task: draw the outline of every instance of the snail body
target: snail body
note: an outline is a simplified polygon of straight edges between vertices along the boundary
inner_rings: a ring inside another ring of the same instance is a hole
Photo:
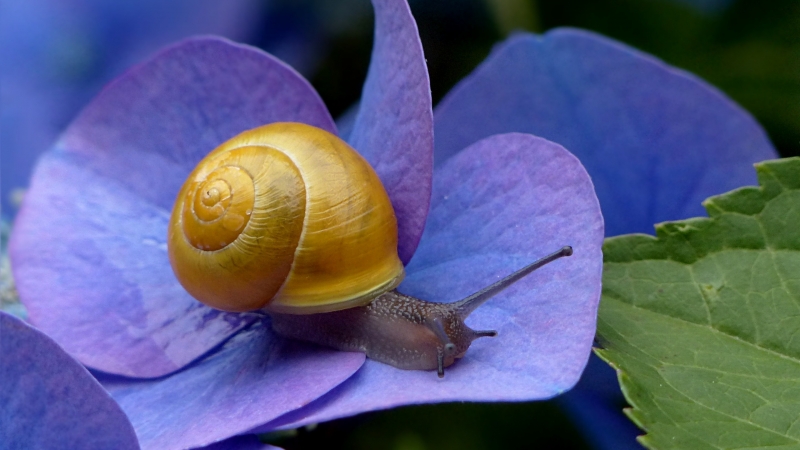
[[[493,331],[473,331],[463,321],[478,305],[538,267],[573,251],[567,247],[458,302],[448,304],[429,302],[398,293],[394,288],[403,280],[404,268],[397,254],[397,222],[388,196],[372,167],[344,141],[327,131],[300,123],[274,123],[241,133],[209,153],[191,173],[179,193],[171,217],[168,234],[168,254],[177,279],[192,296],[211,307],[227,311],[264,311],[271,315],[273,328],[278,334],[347,351],[362,351],[370,358],[404,369],[437,370],[441,377],[445,368],[464,355],[473,339],[497,334]]]

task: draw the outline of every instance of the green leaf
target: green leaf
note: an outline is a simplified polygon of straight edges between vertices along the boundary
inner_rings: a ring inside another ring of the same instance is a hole
[[[595,351],[618,371],[621,388],[633,408],[626,411],[630,418],[648,433],[638,441],[652,449],[800,449],[800,157],[764,162],[756,165],[760,187],[745,187],[704,201],[709,217],[657,224],[657,236],[631,235],[609,238],[604,245],[605,260],[602,298],[599,311],[598,338],[603,348]]]

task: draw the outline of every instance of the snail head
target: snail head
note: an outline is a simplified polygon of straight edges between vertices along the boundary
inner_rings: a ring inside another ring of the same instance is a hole
[[[463,357],[470,345],[475,339],[483,337],[493,337],[497,335],[497,330],[473,330],[465,324],[465,320],[475,309],[488,300],[535,270],[559,258],[572,255],[573,251],[571,246],[566,246],[553,253],[540,259],[529,265],[492,284],[457,302],[446,304],[441,304],[441,308],[432,308],[425,322],[427,326],[440,341],[439,349],[437,357],[438,365],[437,369],[439,377],[444,377],[444,367],[449,366],[456,359]]]

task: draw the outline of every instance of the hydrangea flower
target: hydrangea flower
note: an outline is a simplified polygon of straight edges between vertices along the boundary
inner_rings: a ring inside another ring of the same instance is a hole
[[[129,416],[143,448],[179,448],[203,446],[237,434],[286,427],[411,403],[458,400],[526,400],[552,397],[569,389],[577,380],[587,360],[594,332],[601,277],[603,224],[592,183],[579,161],[559,145],[528,134],[506,133],[471,142],[433,172],[433,121],[427,72],[416,26],[404,0],[374,0],[376,27],[373,55],[359,110],[348,142],[372,163],[387,188],[399,220],[399,254],[408,265],[402,292],[436,301],[454,301],[564,245],[573,245],[575,255],[525,278],[473,314],[470,325],[498,329],[501,337],[476,344],[441,380],[430,372],[402,371],[364,358],[362,354],[338,352],[278,338],[269,330],[269,318],[257,313],[235,314],[216,311],[197,303],[178,285],[167,261],[165,241],[169,212],[180,185],[199,159],[221,142],[246,129],[277,121],[300,121],[335,132],[334,122],[313,89],[294,70],[263,52],[216,38],[198,38],[175,45],[116,80],[82,112],[38,165],[12,234],[11,257],[19,292],[32,321],[96,374]]]

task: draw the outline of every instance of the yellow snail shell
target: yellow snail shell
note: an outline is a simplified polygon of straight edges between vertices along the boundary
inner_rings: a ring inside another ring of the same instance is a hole
[[[397,223],[391,203],[377,175],[365,159],[340,138],[322,129],[299,123],[273,123],[241,133],[209,153],[192,172],[178,194],[169,225],[168,252],[173,269],[179,281],[192,296],[209,306],[226,311],[249,311],[263,308],[271,312],[305,314],[333,311],[364,305],[382,293],[396,287],[404,277],[404,268],[397,255]]]

